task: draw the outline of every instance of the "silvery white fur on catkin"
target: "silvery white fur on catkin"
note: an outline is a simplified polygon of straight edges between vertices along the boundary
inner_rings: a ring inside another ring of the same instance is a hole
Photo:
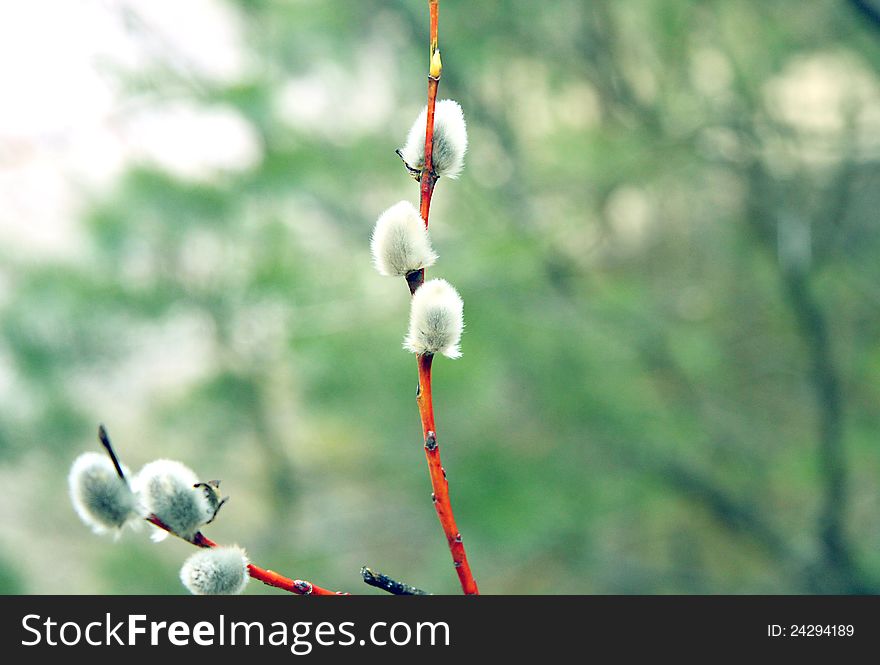
[[[411,300],[409,331],[404,341],[404,348],[416,354],[432,354],[441,353],[450,358],[457,358],[461,356],[459,345],[464,325],[463,320],[463,302],[457,291],[447,282],[441,279],[433,279],[426,282],[417,289]]]
[[[388,276],[404,276],[409,273],[433,265],[437,258],[432,248],[427,230],[418,210],[409,201],[402,201],[388,208],[378,219],[371,237],[371,248],[374,264],[380,274]]]
[[[180,578],[185,587],[194,595],[236,595],[242,593],[248,581],[248,561],[245,551],[237,546],[220,546],[200,551],[190,556],[184,563],[180,572]]]
[[[432,164],[436,175],[455,179],[461,173],[468,144],[466,125],[461,107],[457,102],[448,99],[437,102],[435,106]],[[424,166],[427,117],[427,107],[425,107],[409,131],[405,145],[400,152],[404,160],[411,168],[419,170]]]
[[[147,512],[155,515],[176,534],[187,539],[193,537],[200,527],[213,517],[214,512],[203,489],[193,487],[199,480],[194,472],[180,462],[162,459],[151,462],[143,467],[134,480],[135,489],[140,493],[143,505]],[[158,540],[167,535],[162,531],[157,531],[153,539]]]
[[[128,522],[139,519],[142,515],[137,498],[125,480],[119,477],[110,459],[106,455],[90,452],[79,456],[73,463],[68,477],[71,500],[79,517],[98,534],[120,529]],[[123,468],[123,473],[128,474],[128,469]]]

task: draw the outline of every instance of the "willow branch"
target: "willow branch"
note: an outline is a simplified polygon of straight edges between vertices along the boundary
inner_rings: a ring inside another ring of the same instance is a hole
[[[434,420],[431,384],[431,370],[433,355],[418,355],[419,385],[417,400],[423,430],[425,452],[433,491],[432,500],[447,541],[455,569],[463,591],[467,595],[477,595],[479,591],[471,571],[461,535],[456,524],[452,508],[446,472],[442,465]]]
[[[437,91],[442,71],[442,64],[438,42],[438,0],[429,0],[430,26],[430,45],[425,147],[424,154],[424,162],[419,179],[420,191],[420,215],[427,229],[433,191],[438,178],[433,167],[433,146],[434,124]],[[424,282],[425,271],[422,269],[406,275],[411,294]]]
[[[367,584],[385,591],[393,595],[430,595],[425,591],[411,585],[400,582],[381,573],[364,566],[361,570],[363,581]]]
[[[430,24],[430,52],[428,86],[428,93],[425,150],[425,158],[420,180],[420,212],[423,219],[427,222],[429,214],[431,198],[437,178],[433,168],[433,143],[434,121],[437,91],[442,71],[442,64],[438,42],[438,0],[429,0]]]
[[[445,470],[442,466],[434,421],[431,385],[431,370],[433,355],[417,355],[419,383],[417,401],[423,433],[425,452],[432,488],[432,500],[445,535],[462,590],[466,595],[477,595],[479,591],[468,562],[461,535],[455,522]],[[438,39],[438,0],[429,0],[430,26],[430,52],[428,86],[428,98],[426,118],[425,158],[420,178],[420,213],[427,229],[429,221],[430,205],[437,178],[432,161],[436,96],[442,69]],[[407,275],[407,282],[412,295],[424,282],[425,270],[423,269]]]
[[[307,581],[298,579],[291,579],[273,571],[261,568],[253,564],[248,564],[247,569],[250,577],[267,585],[298,595],[312,595],[316,596],[339,595],[350,595],[342,592],[336,592],[326,589]],[[197,532],[191,539],[184,538],[172,530],[156,515],[149,515],[146,520],[157,527],[190,543],[195,546],[202,548],[213,548],[219,545],[205,536],[201,532]]]

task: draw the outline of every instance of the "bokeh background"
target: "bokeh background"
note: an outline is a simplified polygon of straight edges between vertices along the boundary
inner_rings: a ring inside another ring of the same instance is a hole
[[[483,593],[875,593],[880,591],[880,228],[880,20],[869,0],[763,0],[499,1],[441,0],[440,33],[444,70],[439,92],[465,108],[471,144],[463,177],[437,185],[430,229],[441,260],[429,273],[450,280],[465,297],[463,359],[434,362],[438,432],[457,518]],[[260,565],[336,589],[377,594],[359,581],[363,563],[436,593],[457,593],[458,585],[431,502],[415,400],[415,362],[401,347],[410,300],[404,283],[375,274],[367,245],[373,221],[389,204],[418,195],[394,152],[426,100],[428,5],[422,0],[152,1],[34,1],[0,4],[0,590],[7,593],[183,593],[177,570],[192,548],[181,541],[149,542],[146,529],[113,539],[95,537],[77,520],[68,500],[66,474],[76,454],[97,448],[96,425],[105,422],[124,461],[134,469],[157,457],[179,458],[206,479],[220,478],[231,500],[207,532],[214,540],[243,543]],[[278,593],[252,583],[246,593]]]

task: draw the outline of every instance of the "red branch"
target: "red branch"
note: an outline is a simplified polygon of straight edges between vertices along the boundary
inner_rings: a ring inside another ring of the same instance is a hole
[[[248,574],[253,578],[267,585],[284,590],[297,595],[313,595],[317,596],[336,595],[350,595],[346,593],[330,591],[304,580],[288,578],[273,571],[264,569],[252,564],[248,564]],[[197,532],[191,540],[183,538],[174,532],[155,515],[150,515],[145,520],[164,530],[185,540],[198,547],[205,548],[213,548],[219,545],[201,533]]]
[[[437,91],[442,70],[438,42],[438,0],[429,0],[430,20],[430,52],[428,86],[428,97],[426,117],[426,132],[424,156],[424,161],[419,181],[420,187],[420,215],[427,229],[433,191],[438,179],[433,168],[433,145],[434,123]],[[407,276],[408,285],[412,295],[424,281],[425,270],[421,269]]]
[[[425,153],[424,163],[420,179],[420,214],[426,225],[428,220],[432,195],[437,178],[434,172],[432,159],[433,147],[434,120],[437,90],[442,69],[440,58],[438,42],[438,0],[429,0],[430,20],[430,50],[426,128]]]
[[[445,469],[442,467],[434,420],[431,384],[431,371],[433,355],[418,355],[419,387],[417,401],[419,409],[425,443],[425,452],[433,491],[432,499],[450,550],[463,592],[467,595],[478,595],[479,591],[471,571],[461,535],[456,525],[451,503]]]
[[[431,387],[431,371],[433,355],[418,355],[419,388],[417,400],[423,432],[426,458],[432,486],[432,499],[447,541],[463,592],[468,595],[478,595],[479,591],[468,562],[461,535],[455,523],[445,471],[441,463],[435,428]],[[420,180],[420,213],[427,229],[432,195],[437,180],[432,161],[435,105],[438,85],[442,70],[438,42],[438,0],[429,0],[430,20],[430,55],[425,151],[425,158]],[[424,268],[417,273],[406,278],[412,295],[424,281]]]

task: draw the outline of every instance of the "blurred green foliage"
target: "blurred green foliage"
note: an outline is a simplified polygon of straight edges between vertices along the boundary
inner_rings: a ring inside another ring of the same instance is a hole
[[[880,33],[845,2],[678,0],[516,2],[442,1],[439,26],[444,69],[439,93],[463,104],[472,145],[462,179],[438,184],[430,224],[440,261],[430,273],[453,282],[466,302],[462,360],[434,362],[438,434],[459,525],[483,593],[843,593],[880,591],[880,454],[876,441],[880,419],[880,232],[875,214],[880,204]],[[418,194],[394,153],[425,100],[427,4],[418,0],[339,2],[262,2],[231,4],[243,23],[250,65],[243,80],[221,84],[168,69],[122,78],[133,98],[156,107],[179,102],[238,113],[256,135],[261,155],[254,166],[191,180],[147,164],[132,165],[111,195],[97,198],[81,219],[85,242],[80,261],[40,263],[2,253],[12,294],[0,312],[0,354],[10,359],[20,401],[0,410],[0,461],[20,479],[0,537],[0,591],[13,592],[183,593],[176,572],[188,551],[184,543],[149,544],[143,534],[126,534],[115,545],[92,536],[77,522],[66,496],[65,473],[76,453],[95,448],[94,427],[105,420],[124,460],[134,468],[158,456],[178,457],[206,478],[221,478],[232,499],[208,533],[217,540],[242,543],[259,564],[333,588],[366,593],[357,571],[364,564],[436,593],[459,590],[430,500],[415,400],[415,360],[400,349],[409,304],[405,283],[376,276],[367,253],[372,222],[387,205]],[[312,124],[286,119],[277,102],[288,81],[311,75],[328,86],[332,101]],[[359,124],[356,108],[378,76],[386,111]]]

